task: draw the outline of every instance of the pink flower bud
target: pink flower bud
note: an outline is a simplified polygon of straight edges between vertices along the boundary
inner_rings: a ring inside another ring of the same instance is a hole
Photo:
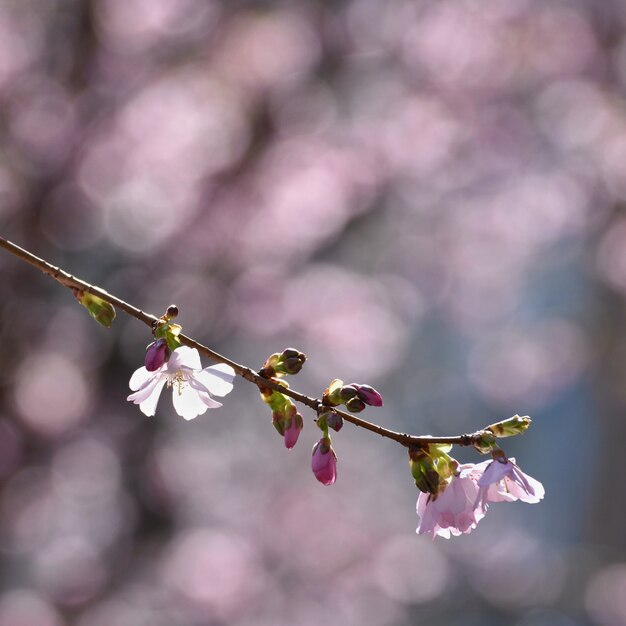
[[[353,398],[357,397],[358,393],[357,387],[353,384],[349,384],[342,387],[339,391],[339,396],[342,403],[346,403]]]
[[[339,415],[333,412],[329,412],[326,417],[326,422],[328,427],[338,432],[342,429],[343,423],[343,418]]]
[[[346,408],[352,413],[356,413],[360,412],[364,410],[366,406],[364,402],[357,396],[349,400],[345,404]]]
[[[285,420],[284,437],[284,444],[287,449],[292,449],[295,445],[298,439],[300,433],[303,428],[303,422],[302,417],[298,412],[294,410],[292,415]]]
[[[356,385],[360,399],[368,405],[378,407],[383,406],[383,399],[380,393],[370,386],[358,384]]]
[[[326,485],[332,485],[336,479],[336,457],[329,438],[321,438],[313,447],[311,468],[317,480]]]
[[[150,372],[158,370],[169,360],[170,352],[167,342],[164,338],[161,338],[149,345],[146,352],[145,359],[145,364],[146,370],[150,371]]]

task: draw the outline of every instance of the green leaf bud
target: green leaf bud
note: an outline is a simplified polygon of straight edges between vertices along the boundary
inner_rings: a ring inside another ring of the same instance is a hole
[[[487,427],[487,430],[494,434],[497,437],[507,437],[522,434],[529,428],[532,422],[531,418],[528,416],[522,416],[516,415],[508,419],[493,424]]]
[[[97,296],[85,291],[79,290],[74,290],[74,294],[78,302],[86,308],[91,316],[100,324],[105,327],[110,327],[116,316],[115,308],[108,302]]]

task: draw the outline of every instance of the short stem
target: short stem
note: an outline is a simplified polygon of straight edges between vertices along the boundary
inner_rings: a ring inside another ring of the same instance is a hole
[[[159,319],[153,315],[146,313],[98,287],[90,284],[53,265],[0,236],[0,246],[18,258],[32,265],[51,277],[65,287],[71,289],[80,289],[99,297],[150,327]],[[304,395],[290,388],[285,388],[271,380],[263,377],[252,369],[235,362],[185,335],[181,334],[179,338],[184,345],[194,348],[211,360],[231,366],[240,377],[259,386],[269,387],[286,395],[317,412],[322,405],[321,400]],[[336,408],[329,408],[344,419],[354,425],[395,441],[404,446],[432,444],[454,444],[462,446],[470,446],[479,438],[482,431],[463,435],[442,437],[410,435],[393,431]]]

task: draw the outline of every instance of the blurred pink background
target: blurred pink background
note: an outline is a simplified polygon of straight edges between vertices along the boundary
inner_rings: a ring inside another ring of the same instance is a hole
[[[532,430],[503,448],[547,488],[544,503],[496,505],[471,535],[445,541],[416,536],[415,490],[402,447],[346,425],[332,440],[340,460],[334,487],[320,486],[309,471],[311,447],[319,435],[309,410],[298,446],[287,453],[255,388],[240,379],[223,407],[186,424],[164,392],[155,418],[147,418],[125,400],[131,373],[141,364],[150,331],[121,312],[110,331],[97,326],[61,286],[0,251],[0,626],[285,626],[289,625],[432,626],[618,626],[626,623],[626,470],[622,461],[626,431],[626,5],[620,0],[523,0],[275,2],[191,0],[4,0],[0,5],[0,234],[157,316],[175,301],[185,333],[256,369],[270,353],[294,345],[310,356],[294,387],[315,396],[335,377],[374,385],[386,397],[383,409],[368,409],[362,417],[413,434],[461,434],[517,413],[534,417]],[[481,461],[472,451],[460,451],[459,461]]]

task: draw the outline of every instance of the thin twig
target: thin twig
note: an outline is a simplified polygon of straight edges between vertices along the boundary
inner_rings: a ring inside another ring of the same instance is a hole
[[[15,256],[50,276],[66,288],[83,290],[101,298],[121,310],[152,328],[158,318],[139,309],[98,287],[90,284],[53,265],[0,236],[0,246]],[[286,388],[267,378],[263,377],[253,370],[234,361],[218,353],[182,333],[179,338],[183,344],[196,349],[211,360],[231,366],[240,377],[261,387],[268,387],[284,394],[316,411],[323,406],[321,400],[307,396],[290,388]],[[454,444],[462,446],[470,446],[482,436],[483,430],[470,434],[438,437],[432,436],[417,436],[393,431],[336,408],[324,407],[333,411],[354,425],[393,440],[406,447],[430,444]]]

